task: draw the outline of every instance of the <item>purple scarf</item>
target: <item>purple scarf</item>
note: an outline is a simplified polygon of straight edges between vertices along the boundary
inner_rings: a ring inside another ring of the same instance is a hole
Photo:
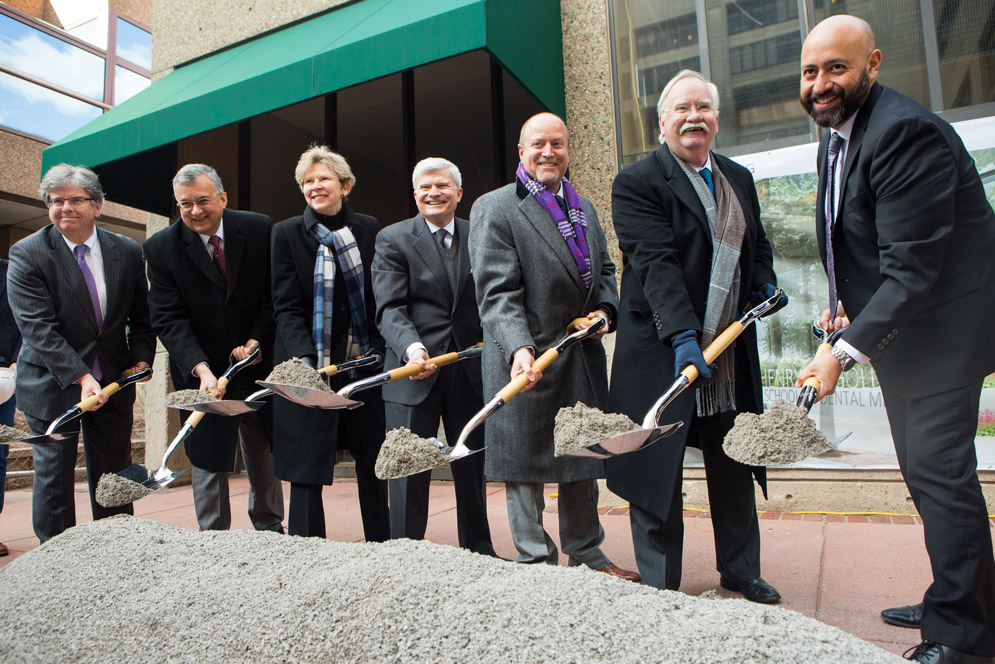
[[[592,279],[589,249],[586,240],[587,221],[583,212],[580,198],[573,186],[565,178],[561,182],[561,189],[568,211],[568,215],[564,213],[555,195],[542,183],[529,174],[520,161],[516,174],[517,179],[544,208],[556,224],[575,261],[585,286],[590,286]]]

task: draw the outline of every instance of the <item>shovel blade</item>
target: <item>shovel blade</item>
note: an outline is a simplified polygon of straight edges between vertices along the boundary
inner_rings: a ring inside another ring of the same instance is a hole
[[[259,385],[268,389],[283,397],[300,405],[312,408],[329,409],[351,409],[361,406],[363,402],[351,400],[335,393],[293,385],[256,381]]]
[[[673,434],[683,426],[683,422],[678,422],[648,429],[640,429],[609,438],[589,446],[562,455],[606,459],[641,450]]]
[[[215,401],[181,406],[171,406],[174,408],[181,410],[202,412],[210,414],[215,414],[225,416],[234,416],[256,411],[264,405],[264,402],[252,402],[233,400],[219,400]]]
[[[176,472],[169,471],[163,475],[155,477],[149,477],[140,484],[154,492],[163,489],[190,469],[184,469]]]
[[[18,441],[9,441],[9,443],[20,443],[36,445],[39,444],[45,444],[60,443],[73,446],[77,445],[79,432],[45,434],[28,437]]]

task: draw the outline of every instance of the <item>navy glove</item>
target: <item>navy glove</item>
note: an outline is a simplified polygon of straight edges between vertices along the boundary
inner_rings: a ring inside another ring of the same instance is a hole
[[[690,365],[694,365],[701,378],[706,379],[711,379],[711,370],[716,365],[708,365],[705,360],[698,344],[695,330],[689,330],[675,336],[672,341],[672,345],[675,355],[675,377],[680,376],[681,370]]]
[[[750,303],[751,308],[756,306],[773,296],[777,288],[772,283],[764,283],[758,289],[753,291],[750,296]],[[765,314],[761,317],[766,317],[776,312],[785,307],[788,303],[788,297],[785,293],[780,300]]]

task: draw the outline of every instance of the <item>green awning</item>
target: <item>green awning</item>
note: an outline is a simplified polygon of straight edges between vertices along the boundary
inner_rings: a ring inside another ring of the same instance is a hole
[[[562,116],[565,112],[562,43],[559,2],[538,0],[361,0],[270,33],[179,67],[127,101],[109,111],[43,152],[42,172],[60,162],[98,166],[151,150],[162,150],[178,140],[364,82],[474,50],[485,49],[544,106]]]

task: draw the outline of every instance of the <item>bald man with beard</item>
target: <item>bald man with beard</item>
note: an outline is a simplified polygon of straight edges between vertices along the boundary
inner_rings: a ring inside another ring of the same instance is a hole
[[[990,323],[995,304],[995,218],[974,163],[952,126],[914,101],[876,82],[882,58],[869,25],[857,17],[840,15],[821,21],[807,37],[802,49],[800,101],[819,126],[829,128],[819,146],[816,227],[820,249],[829,280],[829,305],[820,322],[828,329],[845,328],[832,353],[812,361],[798,376],[798,386],[811,375],[821,379],[820,398],[833,393],[841,372],[871,362],[878,376],[901,471],[922,521],[933,577],[921,604],[885,610],[881,617],[894,624],[921,628],[923,642],[905,654],[910,660],[938,664],[995,662],[995,568],[987,509],[978,478],[975,436],[983,377],[995,371],[995,328]]]

